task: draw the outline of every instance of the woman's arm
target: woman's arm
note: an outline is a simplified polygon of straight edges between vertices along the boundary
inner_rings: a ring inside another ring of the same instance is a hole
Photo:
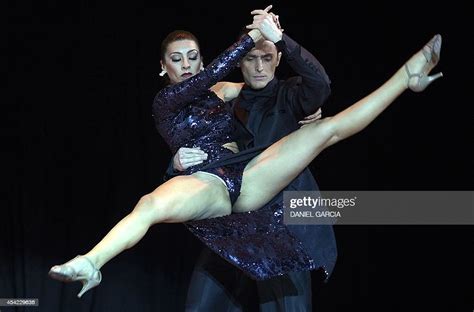
[[[244,84],[245,83],[224,82],[219,82],[210,89],[220,98],[225,102],[231,101],[232,100],[236,98],[239,94]]]
[[[238,42],[234,44],[221,54],[210,64],[203,70],[195,75],[177,84],[167,86],[159,92],[155,98],[153,105],[153,111],[155,116],[161,116],[165,118],[179,111],[184,107],[190,104],[196,96],[206,91],[223,78],[231,71],[243,56],[254,47],[254,37],[245,35]]]

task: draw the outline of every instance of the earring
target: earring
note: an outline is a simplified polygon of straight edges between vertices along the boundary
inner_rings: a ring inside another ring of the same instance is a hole
[[[167,72],[164,70],[162,70],[159,74],[159,76],[163,77]]]

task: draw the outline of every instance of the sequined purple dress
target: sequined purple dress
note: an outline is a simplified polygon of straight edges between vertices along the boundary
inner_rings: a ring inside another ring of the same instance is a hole
[[[180,83],[167,86],[156,95],[153,105],[153,114],[158,131],[170,147],[173,154],[181,147],[199,147],[209,155],[207,161],[202,164],[188,168],[183,174],[188,175],[198,171],[202,171],[214,174],[223,179],[227,187],[233,204],[240,193],[243,170],[248,161],[239,162],[221,167],[213,167],[212,163],[232,154],[230,150],[222,147],[223,144],[234,141],[232,136],[233,126],[231,109],[213,92],[208,89],[226,76],[243,56],[255,46],[250,36],[244,36],[242,39],[227,49],[200,73]],[[276,204],[251,212],[234,214],[223,217],[186,222],[186,227],[212,250],[253,278],[259,280],[266,279],[293,271],[310,270],[316,268],[314,261],[305,251],[302,243],[291,234],[283,223],[282,204]]]

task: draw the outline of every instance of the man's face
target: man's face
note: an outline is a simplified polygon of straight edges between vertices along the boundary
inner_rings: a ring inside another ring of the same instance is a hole
[[[256,45],[243,59],[240,63],[241,70],[245,83],[253,89],[263,89],[274,77],[276,68],[279,64],[282,53],[278,53],[275,45],[271,41],[265,40],[259,40]]]

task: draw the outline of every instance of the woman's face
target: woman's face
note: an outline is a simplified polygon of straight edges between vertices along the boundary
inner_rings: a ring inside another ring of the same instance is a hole
[[[201,70],[203,66],[199,49],[195,41],[187,39],[183,40],[175,41],[168,45],[163,61],[161,60],[162,69],[166,71],[171,83],[174,84],[193,76]]]

